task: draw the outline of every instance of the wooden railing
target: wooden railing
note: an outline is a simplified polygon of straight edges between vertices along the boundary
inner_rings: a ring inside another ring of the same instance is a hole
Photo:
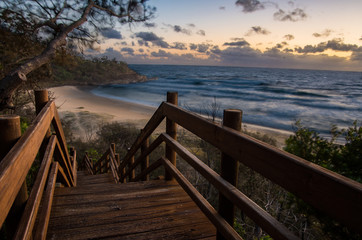
[[[72,149],[69,155],[64,135],[56,107],[53,101],[48,101],[48,96],[46,91],[38,91],[36,94],[37,112],[39,112],[31,125],[15,144],[2,159],[0,163],[0,227],[5,222],[7,229],[8,238],[21,239],[30,239],[34,232],[33,239],[45,239],[46,235],[52,202],[56,180],[68,188],[76,185],[76,152]],[[16,206],[16,198],[21,194],[26,194],[26,190],[22,193],[26,177],[37,155],[41,159],[38,173],[28,199],[24,202],[25,206]],[[3,117],[3,119],[16,119],[15,125],[20,125],[20,119],[15,117]],[[14,217],[12,209],[17,208],[22,210],[17,212]],[[14,223],[10,219],[15,217],[15,226],[8,226]],[[42,201],[42,207],[40,212],[38,212],[41,201]],[[36,217],[38,221],[35,227],[35,223]],[[1,140],[6,142],[6,138]]]
[[[226,198],[232,206],[236,206],[274,239],[298,239],[294,234],[235,187],[235,179],[227,180],[222,176],[235,174],[230,172],[219,175],[208,166],[191,153],[176,140],[176,123],[221,150],[224,161],[228,164],[233,161],[239,161],[305,201],[336,220],[362,234],[362,184],[356,182],[291,154],[285,152],[253,138],[227,126],[220,126],[197,115],[182,109],[176,105],[177,93],[169,93],[168,102],[163,102],[146,125],[121,163],[118,170],[121,182],[145,179],[148,174],[163,164],[167,172],[166,179],[175,178],[215,226],[218,231],[218,239],[241,239],[232,227],[233,221],[233,209],[221,204],[218,213],[180,172],[176,167],[176,153],[219,190],[219,194]],[[162,142],[166,143],[166,155],[148,166],[148,155],[156,149]],[[166,133],[161,134],[148,147],[148,139],[165,117],[167,120]],[[134,176],[134,170],[139,165],[143,166],[138,176]],[[137,150],[141,150],[140,156],[135,159]],[[226,171],[235,171],[235,167],[230,169]],[[228,169],[225,165],[220,168]]]
[[[81,170],[85,169],[88,173],[92,175],[106,173],[110,171],[112,174],[116,184],[117,183],[119,182],[119,176],[117,172],[119,165],[119,154],[115,154],[115,145],[116,144],[112,143],[99,160],[94,163],[93,163],[92,159],[90,159],[87,152],[86,152],[82,162],[79,169]]]

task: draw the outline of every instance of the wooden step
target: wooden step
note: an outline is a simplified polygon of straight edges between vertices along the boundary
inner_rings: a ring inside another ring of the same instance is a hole
[[[81,184],[73,188],[57,188],[54,197],[47,239],[215,239],[216,230],[191,199],[176,182],[160,180],[121,184],[115,184],[111,175],[107,174],[81,176]]]

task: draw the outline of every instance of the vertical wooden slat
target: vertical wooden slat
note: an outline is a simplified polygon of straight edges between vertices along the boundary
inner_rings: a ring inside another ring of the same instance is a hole
[[[234,186],[236,186],[238,178],[238,165],[239,167],[238,161],[234,159],[228,155],[222,152],[221,167],[221,171],[220,176],[223,178]],[[232,227],[234,223],[235,205],[227,198],[223,194],[219,193],[219,213]],[[242,111],[233,109],[224,110],[223,122],[223,126],[231,128],[238,131],[241,131]],[[217,232],[217,240],[222,240],[226,238],[219,232]]]
[[[143,171],[149,167],[149,155],[148,155],[144,157],[141,162],[141,171]],[[148,149],[149,145],[149,138],[148,138],[142,143],[141,148],[141,154],[142,154]],[[141,179],[141,181],[147,181],[149,180],[149,176],[148,174],[144,176]]]
[[[166,133],[174,139],[176,140],[177,138],[177,124],[173,121],[170,119],[166,117]],[[166,145],[165,155],[168,160],[175,166],[176,166],[176,152],[171,148],[167,146]],[[176,92],[167,92],[167,102],[177,106],[178,104],[178,93]],[[168,180],[172,180],[173,178],[173,176],[166,171],[165,174],[165,179]]]
[[[133,180],[135,177],[135,169],[132,169],[129,176],[129,181],[133,181]],[[135,161],[134,155],[133,157],[132,155],[130,163],[128,167],[131,168],[133,165]]]

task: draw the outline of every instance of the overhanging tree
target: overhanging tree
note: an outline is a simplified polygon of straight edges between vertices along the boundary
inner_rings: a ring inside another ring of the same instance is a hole
[[[0,25],[1,29],[19,36],[28,38],[35,42],[41,42],[44,46],[43,50],[37,54],[26,56],[16,56],[14,68],[5,75],[0,81],[0,111],[6,109],[13,107],[12,102],[15,91],[27,80],[27,75],[45,64],[50,62],[56,55],[56,51],[62,48],[76,48],[89,47],[96,43],[98,35],[103,29],[112,28],[118,22],[122,24],[147,21],[153,16],[155,9],[147,4],[145,0],[72,0],[68,1],[42,0],[2,0],[0,3]]]

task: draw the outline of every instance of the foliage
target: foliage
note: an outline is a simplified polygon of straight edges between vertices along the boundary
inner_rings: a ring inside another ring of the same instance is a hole
[[[358,121],[354,122],[352,127],[350,127],[346,130],[338,131],[335,126],[331,130],[331,139],[329,140],[320,136],[316,131],[310,130],[302,126],[298,120],[295,125],[295,135],[290,136],[286,141],[286,145],[285,150],[307,160],[326,168],[352,179],[357,181],[362,182],[362,126],[358,126]],[[335,142],[339,136],[344,136],[345,140],[345,144],[339,144]]]
[[[359,182],[362,182],[362,128],[356,120],[352,126],[345,130],[338,131],[335,126],[331,130],[331,139],[329,140],[320,136],[316,131],[310,130],[304,127],[297,120],[296,125],[295,134],[289,137],[286,141],[286,145],[285,150],[314,163],[338,173]],[[289,195],[289,205],[294,205],[299,213],[303,213],[308,217],[308,221],[312,228],[322,229],[325,235],[330,239],[360,239],[361,235],[353,233],[348,229],[332,219],[316,210],[293,195]],[[345,139],[345,144],[337,144],[336,139],[342,135]]]

